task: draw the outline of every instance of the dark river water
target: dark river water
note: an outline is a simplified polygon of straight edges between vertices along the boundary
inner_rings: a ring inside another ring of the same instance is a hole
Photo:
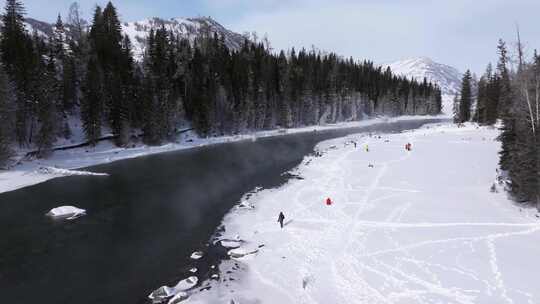
[[[324,140],[360,132],[394,132],[416,128],[425,123],[438,120],[420,120],[376,125],[368,127],[288,135],[234,143],[229,143],[182,151],[160,154],[91,167],[89,171],[110,173],[110,177],[63,177],[33,186],[0,195],[0,303],[21,304],[72,304],[145,303],[148,294],[161,285],[174,283],[186,276],[188,269],[194,265],[189,256],[195,250],[205,250],[206,244],[219,226],[223,217],[240,199],[242,195],[258,186],[266,188],[276,187],[288,179],[283,173],[297,166],[306,154],[310,154],[317,143]],[[74,205],[87,210],[87,215],[73,221],[54,221],[43,216],[50,209],[61,205]],[[202,259],[197,266],[204,268],[204,263],[212,263]]]

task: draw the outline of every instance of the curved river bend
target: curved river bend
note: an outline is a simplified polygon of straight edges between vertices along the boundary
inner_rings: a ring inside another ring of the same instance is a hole
[[[88,168],[92,171],[109,173],[110,177],[95,177],[79,176],[58,178],[44,183],[0,195],[0,287],[2,303],[72,304],[145,303],[146,296],[157,287],[184,278],[193,264],[189,257],[194,250],[202,249],[220,224],[223,217],[240,199],[243,195],[258,186],[266,188],[275,187],[288,180],[282,173],[296,167],[318,142],[359,132],[397,132],[418,127],[426,123],[440,120],[420,120],[374,125],[366,127],[286,135],[259,139],[254,142],[248,141],[223,144],[126,160]],[[74,221],[54,222],[43,215],[55,206],[72,204],[87,210],[87,215]]]

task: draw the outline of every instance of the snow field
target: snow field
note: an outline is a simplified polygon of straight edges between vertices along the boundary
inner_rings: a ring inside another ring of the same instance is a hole
[[[308,156],[295,172],[305,180],[292,180],[281,188],[260,191],[251,196],[248,201],[255,209],[237,208],[224,219],[225,237],[240,236],[247,246],[263,246],[256,255],[244,260],[225,261],[219,268],[224,274],[219,282],[211,283],[214,288],[194,295],[186,302],[237,303],[504,303],[539,303],[540,293],[536,277],[540,271],[540,222],[533,210],[523,209],[511,202],[501,188],[498,194],[488,191],[494,181],[498,158],[499,143],[495,141],[498,131],[492,128],[481,128],[471,125],[461,128],[449,124],[428,126],[414,131],[371,137],[361,134],[323,142],[316,147],[323,157]],[[276,221],[279,211],[284,211],[286,227],[282,230]],[[334,203],[331,207],[324,204],[326,197],[331,197]],[[408,142],[412,143],[412,152],[407,152],[403,146]],[[350,140],[359,143],[355,149]],[[363,150],[367,143],[370,153]]]

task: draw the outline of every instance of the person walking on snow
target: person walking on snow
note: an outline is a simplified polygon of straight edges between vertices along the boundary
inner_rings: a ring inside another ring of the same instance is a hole
[[[365,147],[365,151],[368,152],[369,152],[369,147],[366,143]]]
[[[284,214],[282,213],[284,212],[280,212],[278,218],[278,222],[280,223],[280,227],[283,228],[283,222],[285,218]]]

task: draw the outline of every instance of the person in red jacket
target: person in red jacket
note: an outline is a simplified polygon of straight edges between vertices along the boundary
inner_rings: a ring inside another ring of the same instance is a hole
[[[326,205],[328,206],[332,205],[333,202],[332,201],[330,198],[327,198],[326,201]]]

